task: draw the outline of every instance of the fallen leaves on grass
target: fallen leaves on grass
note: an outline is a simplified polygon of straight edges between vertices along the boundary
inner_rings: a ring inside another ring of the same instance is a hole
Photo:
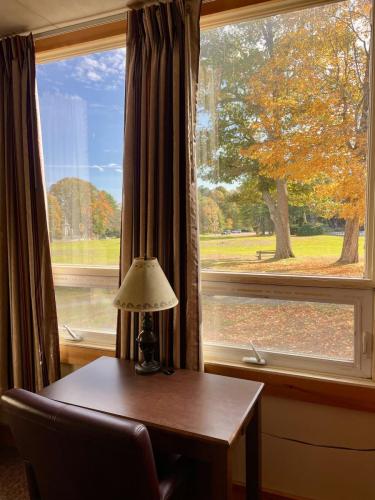
[[[329,258],[313,258],[296,258],[280,260],[269,259],[260,261],[252,259],[235,258],[227,259],[202,259],[201,264],[203,270],[213,270],[228,271],[245,272],[291,274],[318,276],[349,277],[363,277],[364,271],[364,265],[363,261],[356,264],[339,265]]]
[[[344,304],[334,304],[237,297],[213,297],[205,296],[203,302],[204,334],[204,340],[230,344],[243,345],[249,345],[250,339],[260,348],[295,353],[300,353],[324,357],[349,360],[353,360],[354,321],[353,306]]]

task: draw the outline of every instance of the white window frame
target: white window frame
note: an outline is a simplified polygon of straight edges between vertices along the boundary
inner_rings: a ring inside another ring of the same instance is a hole
[[[259,347],[257,350],[265,360],[267,366],[325,373],[333,373],[341,376],[371,378],[372,368],[372,336],[373,314],[373,291],[369,290],[323,287],[302,287],[283,285],[257,284],[251,283],[251,276],[249,275],[249,282],[243,282],[243,276],[232,275],[230,281],[211,281],[203,276],[203,295],[212,297],[219,296],[227,296],[278,299],[299,302],[313,302],[339,304],[348,304],[354,306],[354,362],[337,359],[330,359],[312,355],[294,354],[271,349],[263,350]],[[251,347],[230,345],[224,343],[206,342],[204,346],[205,357],[211,361],[238,363],[245,356],[253,355]],[[256,340],[251,335],[251,325],[249,325],[249,340]],[[216,272],[214,277],[219,278]]]
[[[108,266],[104,267],[94,266],[64,265],[54,265],[53,266],[54,287],[84,288],[100,288],[113,289],[113,295],[114,297],[119,285],[119,268],[115,266]],[[115,331],[99,329],[98,330],[78,328],[70,324],[66,325],[71,328],[73,332],[83,339],[79,341],[74,340],[60,323],[59,330],[60,341],[68,344],[83,345],[87,347],[97,347],[114,348],[116,343],[115,336]],[[115,307],[112,312],[116,314]]]
[[[249,273],[232,273],[205,271],[202,275],[202,294],[208,296],[229,296],[274,298],[286,300],[348,304],[353,305],[355,311],[354,326],[354,362],[326,359],[317,356],[297,355],[274,350],[258,350],[267,363],[266,367],[289,369],[299,371],[315,372],[353,378],[371,378],[373,361],[372,357],[374,313],[374,295],[372,287],[368,280],[313,278],[290,276],[255,276]],[[112,289],[114,296],[119,285],[118,268],[114,266],[103,267],[68,265],[53,265],[55,287],[63,286],[85,288],[103,288]],[[64,329],[60,327],[61,340],[65,343],[78,344],[90,347],[105,347],[110,348],[115,346],[115,331],[79,329],[69,325],[83,340],[79,342],[71,340]],[[250,348],[234,346],[210,342],[204,342],[204,359],[214,362],[241,363],[243,357],[249,355]],[[272,285],[267,278],[274,279]],[[300,286],[296,286],[295,281],[300,282]],[[307,285],[313,281],[315,286]],[[248,340],[253,340],[250,335]],[[254,277],[258,282],[254,283]]]
[[[375,147],[375,128],[372,124],[374,115],[373,85],[370,83],[370,106],[368,176],[367,185],[366,244],[366,278],[342,278],[254,273],[242,273],[201,271],[202,293],[209,295],[236,295],[266,297],[271,296],[281,298],[294,296],[293,300],[320,301],[354,304],[356,313],[355,322],[355,359],[353,363],[334,361],[308,356],[295,355],[269,351],[260,351],[270,367],[312,372],[317,376],[328,373],[340,377],[375,378],[373,348],[374,340],[375,238]],[[227,24],[279,14],[333,2],[329,0],[270,0],[270,1],[202,17],[201,22],[201,29],[209,29]],[[115,293],[119,283],[119,268],[112,266],[95,266],[61,265],[54,264],[53,269],[55,286],[112,288]],[[248,349],[204,342],[204,350],[205,360],[241,364],[242,357],[250,355]],[[115,332],[75,329],[73,325],[69,325],[84,338],[81,342],[73,342],[81,345],[111,347],[115,345]],[[57,52],[38,58],[39,63],[115,48],[127,45],[118,41],[112,45],[104,40],[102,47],[99,40],[93,49],[86,47],[81,51],[74,48],[70,51]],[[372,22],[371,52],[375,54],[374,23]],[[375,82],[375,66],[373,58],[371,64],[371,82]],[[61,337],[65,343],[71,342],[61,329]],[[373,8],[373,21],[375,16]]]

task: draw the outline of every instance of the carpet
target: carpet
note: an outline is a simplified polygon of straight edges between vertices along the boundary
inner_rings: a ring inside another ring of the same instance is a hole
[[[29,500],[29,496],[27,490],[26,476],[23,464],[17,452],[14,448],[2,447],[0,450],[0,500]]]

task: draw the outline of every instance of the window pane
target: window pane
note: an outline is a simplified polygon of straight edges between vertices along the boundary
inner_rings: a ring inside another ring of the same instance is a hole
[[[46,181],[48,193],[49,224],[53,262],[65,264],[106,265],[118,265],[122,176],[124,89],[124,73],[125,49],[117,49],[45,64],[38,65],[37,72]]]
[[[111,289],[97,288],[55,287],[56,297],[57,311],[60,328],[65,324],[74,329],[74,328],[86,330],[116,332],[117,311],[112,304],[116,291]]]
[[[314,302],[305,302],[259,298],[224,296],[213,296],[203,295],[203,328],[205,341],[222,344],[249,347],[249,341],[253,342],[256,348],[273,351],[349,361],[354,361],[354,306],[347,304],[338,304]]]
[[[370,28],[371,3],[367,0],[355,0],[326,5],[207,30],[202,33],[198,109],[198,161],[200,184],[199,192],[202,269],[318,275],[351,276],[362,277],[364,273],[365,219],[365,197],[368,143]]]

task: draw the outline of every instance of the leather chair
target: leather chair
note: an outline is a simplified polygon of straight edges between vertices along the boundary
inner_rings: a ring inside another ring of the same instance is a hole
[[[26,471],[31,500],[180,500],[193,498],[189,493],[191,478],[191,464],[179,456],[168,456],[156,463],[148,431],[144,425],[121,418],[53,401],[21,389],[11,389],[2,396],[2,410],[11,429],[19,452],[26,466]]]

